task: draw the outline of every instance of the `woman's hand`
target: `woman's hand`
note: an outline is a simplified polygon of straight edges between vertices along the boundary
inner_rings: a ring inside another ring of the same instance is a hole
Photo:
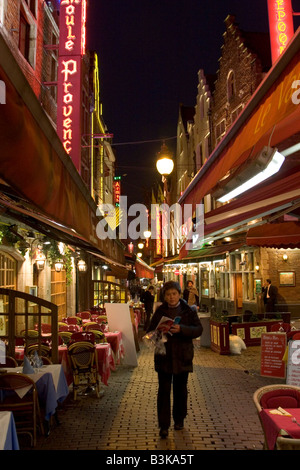
[[[178,324],[173,324],[170,329],[169,331],[173,334],[179,333],[180,331],[180,325]]]

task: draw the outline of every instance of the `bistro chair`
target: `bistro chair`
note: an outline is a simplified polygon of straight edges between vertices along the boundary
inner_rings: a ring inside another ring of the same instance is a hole
[[[293,340],[300,340],[300,332],[296,332],[298,333],[294,333],[292,337]]]
[[[49,365],[53,364],[50,358],[46,356],[41,356],[41,359],[43,363],[43,365]]]
[[[102,331],[98,330],[88,330],[93,333],[95,337],[95,343],[98,344],[105,344],[107,343],[107,339],[105,335]]]
[[[58,330],[59,332],[64,331],[68,331],[69,325],[67,323],[63,322],[58,322]]]
[[[11,373],[0,374],[0,390],[2,398],[0,402],[0,411],[12,411],[16,425],[17,434],[29,434],[31,438],[31,445],[36,446],[37,425],[39,426],[41,434],[44,434],[44,430],[40,412],[37,390],[34,381],[27,375],[20,373]],[[20,389],[23,389],[28,388],[24,395],[20,394]]]
[[[61,344],[68,345],[71,340],[72,334],[74,334],[70,331],[62,331],[58,333],[58,336],[61,341]]]
[[[70,343],[80,342],[85,341],[94,344],[95,340],[95,336],[94,333],[87,331],[88,332],[83,331],[85,332],[76,332],[72,334]]]
[[[261,420],[260,413],[263,409],[275,409],[279,407],[286,408],[300,408],[300,387],[290,385],[282,384],[275,384],[271,385],[264,386],[256,390],[253,395],[253,400],[256,407],[263,431],[264,435],[264,449],[268,448],[264,429],[263,424]]]
[[[280,322],[282,323],[277,323],[271,326],[271,331],[273,332],[277,332],[282,331],[281,328],[283,328],[284,332],[288,333],[289,331],[290,333],[291,327],[289,323]]]
[[[84,324],[84,330],[87,331],[92,330],[90,329],[96,330],[100,330],[100,324],[99,324],[96,322],[89,322]]]
[[[77,315],[82,321],[87,320],[89,321],[91,316],[91,313],[88,311],[84,311],[82,312],[76,313],[76,317]]]
[[[72,370],[73,376],[73,392],[74,400],[76,400],[80,385],[90,388],[94,387],[98,398],[100,389],[98,370],[97,357],[94,345],[87,341],[79,341],[68,346],[68,355]]]
[[[78,325],[80,326],[82,322],[81,323],[81,318],[77,316],[70,316],[65,319],[65,322],[69,325],[73,324],[74,325]]]
[[[296,439],[285,437],[283,437],[279,436],[276,441],[276,450],[300,450],[300,439]]]
[[[36,344],[32,344],[26,347],[26,355],[28,356],[33,355],[37,350],[37,353],[41,356],[51,357],[51,348],[48,346],[44,344],[40,344],[40,346],[37,342]]]
[[[5,368],[5,367],[9,368],[13,368],[18,366],[18,364],[16,360],[12,357],[10,356],[6,356],[6,359],[4,364],[0,363],[0,368]]]

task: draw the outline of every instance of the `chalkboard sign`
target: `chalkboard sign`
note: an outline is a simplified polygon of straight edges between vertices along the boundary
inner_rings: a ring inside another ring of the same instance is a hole
[[[291,340],[288,344],[288,348],[289,348],[288,352],[287,373],[287,384],[300,387],[300,340]]]
[[[286,374],[286,366],[283,358],[286,348],[286,332],[268,332],[262,334],[261,339],[261,375],[264,376],[278,378],[285,378]]]

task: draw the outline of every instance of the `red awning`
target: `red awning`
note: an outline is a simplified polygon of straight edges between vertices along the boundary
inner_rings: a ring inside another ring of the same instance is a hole
[[[300,248],[300,222],[285,222],[279,223],[266,224],[253,228],[248,231],[246,241],[247,245],[253,246],[257,246],[279,248]]]
[[[154,277],[155,270],[149,266],[144,262],[141,260],[137,258],[136,261],[135,265],[136,275],[139,278],[144,278],[153,279]]]

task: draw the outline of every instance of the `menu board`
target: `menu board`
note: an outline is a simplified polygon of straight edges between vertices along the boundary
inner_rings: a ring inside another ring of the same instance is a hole
[[[283,358],[286,348],[286,332],[268,332],[262,334],[261,339],[261,375],[270,377],[279,378],[285,378],[286,372],[286,366]]]
[[[300,340],[291,340],[288,344],[289,349],[288,352],[287,375],[287,384],[300,387]]]

